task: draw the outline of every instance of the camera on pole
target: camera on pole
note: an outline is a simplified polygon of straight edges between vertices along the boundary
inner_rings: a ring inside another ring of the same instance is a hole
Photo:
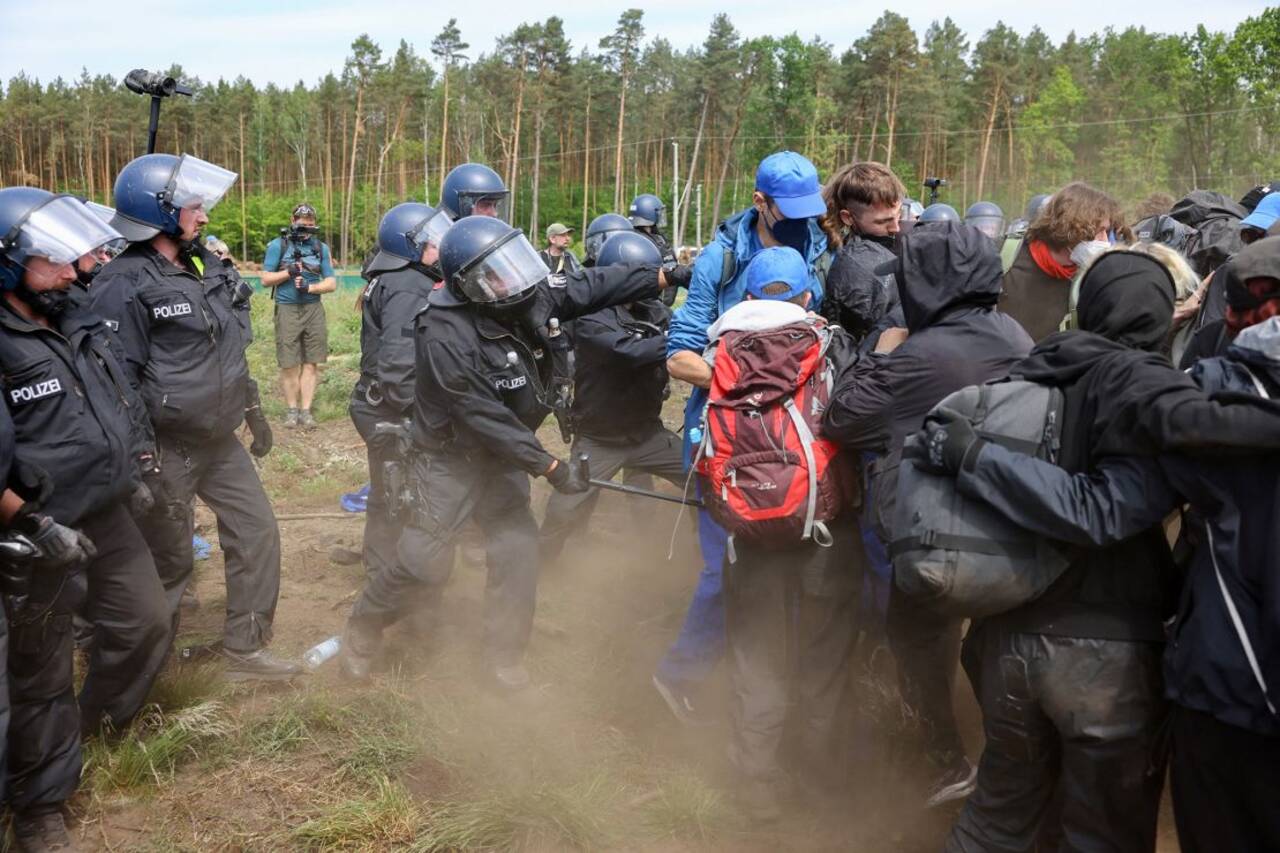
[[[927,177],[923,182],[924,186],[929,189],[930,193],[929,200],[930,205],[937,203],[939,194],[939,188],[947,186],[948,183],[946,179],[937,177]]]
[[[175,95],[192,96],[194,90],[172,77],[159,72],[151,72],[141,69],[135,69],[127,74],[124,81],[126,87],[133,92],[151,97],[147,147],[146,154],[154,153],[158,127],[161,99]]]

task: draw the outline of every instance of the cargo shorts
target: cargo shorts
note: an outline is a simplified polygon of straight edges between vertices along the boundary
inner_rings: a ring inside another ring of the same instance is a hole
[[[308,303],[276,303],[274,318],[278,366],[283,370],[305,364],[324,364],[328,355],[326,319],[322,301]]]

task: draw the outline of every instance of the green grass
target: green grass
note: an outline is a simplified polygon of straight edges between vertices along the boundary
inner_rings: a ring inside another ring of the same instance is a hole
[[[190,663],[167,668],[153,685],[148,701],[156,706],[162,713],[171,713],[202,704],[209,701],[223,699],[229,691],[220,667],[210,664]]]
[[[699,776],[691,771],[677,771],[659,782],[657,792],[644,803],[643,823],[658,838],[709,840],[730,828],[734,813],[723,794],[709,785]]]
[[[243,737],[249,751],[255,756],[266,758],[288,754],[313,741],[323,741],[330,737],[345,734],[350,728],[359,724],[359,720],[350,708],[338,704],[330,694],[323,692],[297,694],[281,701],[266,715],[256,720],[246,728]]]
[[[116,791],[138,792],[163,785],[183,762],[200,757],[202,746],[228,738],[233,733],[220,702],[208,701],[167,715],[155,708],[145,713],[118,739],[99,738],[90,740],[84,750],[84,775],[97,793]]]
[[[325,850],[380,850],[413,842],[422,821],[422,813],[404,787],[384,777],[380,778],[373,793],[368,796],[340,801],[294,829],[291,834],[292,840],[306,849]]]

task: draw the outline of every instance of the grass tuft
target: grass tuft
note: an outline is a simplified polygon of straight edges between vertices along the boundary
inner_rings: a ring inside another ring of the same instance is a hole
[[[678,772],[660,783],[655,795],[646,802],[644,809],[644,823],[658,838],[707,841],[728,829],[735,815],[723,795],[692,772]]]
[[[154,707],[137,720],[119,739],[93,739],[86,745],[84,774],[98,791],[135,791],[162,784],[184,760],[199,757],[201,745],[231,735],[232,727],[226,718],[220,702],[207,701],[167,715]]]
[[[291,833],[293,841],[307,849],[382,850],[394,845],[404,845],[413,842],[422,822],[422,815],[406,789],[383,776],[378,780],[375,792],[370,797],[342,801],[299,826]]]
[[[245,736],[251,752],[260,757],[278,756],[292,752],[321,735],[342,732],[352,724],[350,710],[336,704],[326,692],[300,694],[282,702],[269,714],[256,721],[247,729]]]
[[[228,692],[227,683],[223,677],[220,667],[210,664],[189,664],[168,667],[155,682],[148,699],[164,713],[170,713],[193,707],[209,701],[223,699]]]

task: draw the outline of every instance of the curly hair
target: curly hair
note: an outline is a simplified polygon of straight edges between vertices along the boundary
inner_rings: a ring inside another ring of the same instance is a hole
[[[1127,224],[1120,204],[1110,195],[1083,182],[1076,181],[1069,184],[1053,194],[1040,211],[1026,233],[1027,241],[1042,241],[1054,250],[1067,250],[1079,243],[1091,240],[1105,223],[1124,241],[1132,241],[1132,234]]]
[[[836,249],[842,245],[846,228],[840,217],[840,212],[845,209],[856,215],[871,206],[899,205],[907,193],[904,185],[888,166],[879,162],[865,161],[845,165],[831,177],[823,188],[822,194],[827,206],[827,213],[820,222],[831,246]]]

